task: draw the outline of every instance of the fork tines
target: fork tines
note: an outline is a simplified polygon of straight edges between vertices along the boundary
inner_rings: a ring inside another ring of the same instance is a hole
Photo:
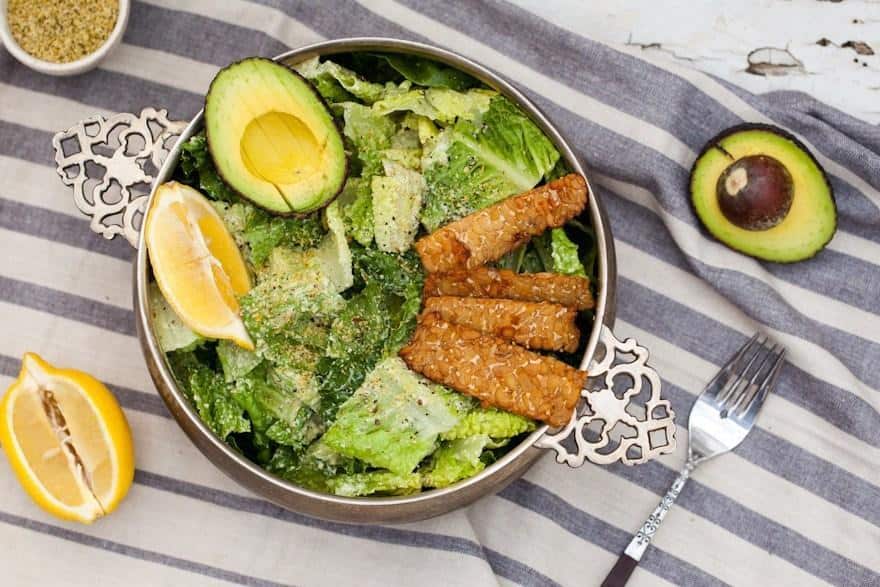
[[[761,333],[756,333],[734,356],[721,370],[708,388],[715,392],[714,401],[722,411],[722,417],[736,417],[753,416],[761,405],[772,387],[784,362],[785,348],[781,345],[774,342]],[[721,383],[726,376],[727,380]]]

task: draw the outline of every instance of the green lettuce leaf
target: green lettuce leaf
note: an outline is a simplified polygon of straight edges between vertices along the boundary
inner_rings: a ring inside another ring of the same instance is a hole
[[[458,120],[473,121],[478,119],[489,110],[492,99],[498,93],[487,90],[471,90],[467,92],[463,92],[442,88],[431,88],[427,89],[415,89],[390,94],[372,105],[372,110],[379,115],[383,116],[399,111],[409,112],[445,124],[450,124]]]
[[[392,317],[387,310],[387,304],[391,301],[386,293],[375,283],[371,282],[361,291],[349,300],[334,321],[330,331],[325,356],[318,362],[318,374],[321,381],[321,414],[328,421],[332,419],[338,409],[362,383],[367,374],[380,359],[385,344],[391,334]]]
[[[354,285],[358,292],[346,302],[344,308],[338,310],[329,333],[327,350],[317,363],[317,374],[320,385],[320,414],[325,421],[332,421],[340,405],[349,398],[362,383],[366,375],[383,357],[395,354],[411,335],[420,306],[423,277],[418,257],[411,250],[403,255],[389,254],[376,249],[352,245]]]
[[[578,246],[570,240],[563,228],[556,228],[551,231],[551,253],[553,264],[553,272],[568,275],[573,275],[586,277],[586,273],[578,253]]]
[[[372,195],[370,187],[363,184],[367,181],[358,177],[350,177],[338,199],[342,211],[346,229],[346,234],[362,245],[367,246],[373,241],[373,228]]]
[[[162,294],[156,282],[151,282],[148,289],[148,294],[151,319],[158,343],[163,352],[179,350],[184,351],[191,350],[206,340],[191,330],[178,316],[170,306]]]
[[[317,213],[302,217],[288,218],[272,215],[252,205],[242,202],[235,203],[213,202],[214,207],[223,220],[225,225],[248,261],[257,268],[267,260],[272,250],[279,246],[300,249],[312,248],[318,245],[324,238],[326,231],[321,221],[321,216]]]
[[[378,364],[370,373],[355,393],[340,407],[335,421],[323,436],[323,442],[340,454],[358,459],[378,468],[383,468],[399,474],[411,473],[423,458],[434,451],[439,435],[455,426],[457,420],[442,398],[429,383],[408,369],[401,359],[392,356]]]
[[[329,231],[316,252],[317,257],[318,269],[322,271],[327,275],[337,292],[341,292],[351,287],[353,283],[352,255],[347,241],[344,220],[338,201],[334,201],[324,209],[324,215]]]
[[[231,392],[222,375],[204,362],[193,352],[174,351],[168,354],[169,361],[176,378],[198,413],[201,420],[220,438],[226,440],[232,433],[244,433],[251,431],[251,423],[245,416],[244,411]]]
[[[373,54],[377,58],[383,60],[396,71],[415,84],[428,87],[448,88],[454,90],[462,91],[479,85],[479,81],[462,71],[443,65],[431,60],[414,56],[399,54]]]
[[[595,232],[591,226],[582,222],[578,219],[573,219],[566,224],[565,229],[569,234],[576,234],[578,242],[583,244],[578,247],[580,250],[580,260],[585,272],[588,277],[595,277],[596,267],[596,258],[597,252]]]
[[[256,445],[271,447],[272,442],[302,449],[314,440],[323,430],[320,419],[303,401],[303,393],[296,388],[282,387],[269,375],[270,371],[264,364],[252,370],[237,380],[232,389],[232,394],[241,407],[245,409],[252,423],[252,431],[257,440]]]
[[[402,123],[403,128],[416,131],[420,145],[424,148],[432,144],[439,134],[441,132],[431,119],[409,112],[404,117]]]
[[[366,103],[370,104],[381,98],[386,92],[386,85],[370,82],[362,78],[354,72],[331,61],[321,61],[316,57],[297,63],[294,68],[298,73],[315,84],[319,92],[327,100],[333,102],[343,101],[346,95],[353,96]]]
[[[255,265],[260,265],[266,260],[273,249],[280,246],[305,249],[313,247],[322,241],[325,235],[325,231],[319,214],[313,214],[299,218],[285,218],[271,215],[252,206],[248,206],[245,226],[242,235],[248,247],[251,262]]]
[[[217,345],[216,350],[224,375],[226,381],[231,382],[241,378],[249,373],[260,364],[263,360],[257,353],[242,348],[230,341],[226,340],[220,340]]]
[[[319,439],[311,444],[305,451],[288,446],[282,446],[277,449],[268,463],[266,469],[276,475],[308,489],[327,493],[331,492],[328,482],[333,477],[358,473],[364,470],[363,465],[353,459],[349,459],[335,453]]]
[[[370,155],[391,147],[392,138],[397,130],[397,124],[391,118],[379,113],[367,106],[353,102],[346,102],[334,107],[337,111],[341,110],[343,121],[343,134],[357,150],[357,157],[363,164],[374,162],[379,169],[381,162],[377,156],[374,161],[370,161]]]
[[[459,218],[511,196],[525,191],[537,185],[556,164],[559,154],[542,131],[505,97],[497,96],[491,100],[491,105],[479,124],[462,119],[438,135],[432,150],[426,157],[424,173],[427,184],[426,200],[421,219],[429,232],[448,222]]]
[[[415,171],[420,171],[421,166],[422,146],[417,129],[402,125],[391,139],[391,148],[382,150],[380,153],[386,173],[389,162],[394,163]]]
[[[392,148],[392,140],[397,130],[397,125],[391,118],[378,115],[370,108],[361,104],[349,102],[338,105],[336,111],[342,113],[343,123],[343,133],[348,140],[352,151],[353,170],[341,197],[343,204],[343,214],[349,234],[358,242],[366,247],[373,240],[372,178],[383,173],[383,152]]]
[[[258,276],[258,283],[240,301],[242,317],[248,331],[254,340],[257,354],[270,362],[281,380],[294,382],[314,372],[326,346],[331,324],[346,302],[337,291],[338,287],[324,265],[318,263],[317,248],[305,251],[277,248],[272,253],[265,268]]]
[[[485,463],[480,459],[484,449],[488,445],[490,440],[487,435],[477,435],[445,442],[434,452],[429,463],[422,472],[422,484],[426,487],[439,488],[448,486],[460,480],[473,476],[485,468]]]
[[[477,408],[462,417],[454,427],[442,434],[442,440],[454,440],[484,435],[494,439],[510,438],[535,429],[535,423],[531,420],[515,414],[493,408]]]
[[[398,473],[382,470],[377,470],[362,473],[342,474],[327,479],[327,485],[330,491],[337,495],[348,497],[364,496],[377,494],[386,495],[405,495],[415,493],[422,489],[422,477],[416,473]]]
[[[374,231],[377,246],[382,251],[394,253],[402,253],[408,250],[412,244],[419,227],[419,219],[425,188],[425,181],[420,173],[391,162],[385,162],[385,176],[374,176],[372,180]]]
[[[374,282],[386,292],[394,297],[389,304],[392,320],[391,331],[385,345],[385,354],[389,355],[396,354],[411,336],[421,304],[421,294],[424,281],[424,276],[420,261],[414,251],[410,250],[401,255],[390,254],[373,248],[361,248],[352,248],[354,270],[356,283],[365,284]]]
[[[204,130],[192,137],[182,145],[177,170],[178,179],[198,189],[205,195],[211,199],[227,202],[237,202],[241,200],[237,193],[221,179],[210,155]]]

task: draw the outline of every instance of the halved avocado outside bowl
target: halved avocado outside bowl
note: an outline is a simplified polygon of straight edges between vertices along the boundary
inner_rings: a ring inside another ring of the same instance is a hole
[[[791,263],[811,258],[824,248],[833,237],[837,226],[837,212],[832,188],[824,171],[810,151],[795,137],[781,128],[764,124],[743,124],[726,129],[708,141],[696,159],[690,174],[690,199],[695,212],[706,229],[718,240],[730,248],[762,260],[781,263]]]
[[[205,125],[208,148],[220,176],[244,198],[272,213],[283,215],[305,214],[327,206],[341,191],[347,178],[348,163],[341,134],[326,104],[310,83],[286,65],[266,58],[247,58],[227,66],[218,73],[207,92],[205,104]]]

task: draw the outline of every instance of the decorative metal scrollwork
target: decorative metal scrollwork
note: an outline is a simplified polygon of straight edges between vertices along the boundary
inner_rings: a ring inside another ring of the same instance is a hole
[[[555,450],[557,462],[578,468],[586,460],[599,464],[609,464],[618,461],[628,465],[639,464],[673,451],[675,447],[675,431],[674,414],[668,400],[662,399],[660,379],[656,371],[646,364],[650,353],[633,339],[622,341],[616,338],[609,328],[603,326],[599,341],[604,348],[604,356],[589,366],[590,379],[587,387],[581,393],[584,401],[566,426],[555,432],[547,433],[536,442],[537,447]],[[615,390],[621,380],[629,384],[623,391]]]
[[[121,233],[132,246],[136,246],[143,210],[154,176],[187,123],[180,121],[170,121],[164,109],[145,108],[140,114],[120,113],[107,118],[97,115],[79,122],[68,130],[57,133],[52,140],[55,151],[56,170],[65,184],[73,188],[75,206],[91,219],[90,229],[110,240]]]

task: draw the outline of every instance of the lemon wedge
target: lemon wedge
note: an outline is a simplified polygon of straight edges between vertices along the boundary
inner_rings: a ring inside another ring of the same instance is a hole
[[[162,185],[158,188],[145,220],[145,239],[154,275],[164,297],[175,312],[191,330],[208,338],[227,339],[250,351],[254,346],[240,317],[237,297],[247,293],[251,287],[250,277],[241,254],[219,215],[204,196],[189,186],[173,181]]]
[[[134,455],[131,434],[125,416],[112,394],[101,382],[81,371],[55,368],[33,352],[24,355],[18,379],[11,384],[0,402],[0,442],[23,488],[40,507],[63,519],[89,523],[115,509],[130,488],[134,473]]]

